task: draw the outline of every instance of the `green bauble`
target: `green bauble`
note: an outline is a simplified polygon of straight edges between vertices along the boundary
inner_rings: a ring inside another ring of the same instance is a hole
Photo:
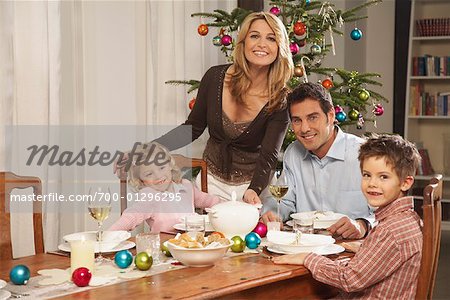
[[[135,258],[135,264],[138,269],[144,271],[149,270],[153,263],[153,258],[146,253],[148,252],[141,252],[137,254]]]
[[[358,96],[360,100],[365,101],[369,99],[370,95],[370,94],[367,90],[363,89],[358,93]]]
[[[233,241],[233,245],[231,246],[231,250],[234,252],[238,253],[243,252],[246,246],[246,244],[244,240],[239,236],[235,236],[230,239]]]
[[[355,109],[351,109],[348,113],[348,118],[353,121],[354,121],[358,120],[359,116],[359,112]]]
[[[172,255],[169,250],[166,243],[162,243],[160,247],[161,250],[163,254],[167,257],[172,257]]]

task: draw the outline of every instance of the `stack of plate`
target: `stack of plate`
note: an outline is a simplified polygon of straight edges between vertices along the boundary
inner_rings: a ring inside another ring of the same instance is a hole
[[[112,252],[116,252],[122,250],[133,248],[136,244],[134,242],[128,241],[131,235],[128,231],[103,231],[103,239],[100,245],[97,239],[97,231],[88,231],[86,232],[82,232],[70,234],[63,237],[65,242],[57,247],[63,251],[70,252],[70,242],[73,241],[84,240],[88,240],[95,241],[95,245],[94,248],[96,253],[100,252],[100,250],[105,253]]]

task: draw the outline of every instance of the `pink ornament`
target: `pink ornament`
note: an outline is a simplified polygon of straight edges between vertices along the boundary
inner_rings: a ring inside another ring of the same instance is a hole
[[[222,45],[227,46],[231,44],[232,42],[232,37],[229,35],[223,35],[221,39],[221,41]]]
[[[265,237],[267,233],[267,227],[264,223],[260,222],[258,222],[258,223],[254,229],[251,231],[257,233],[261,238]]]
[[[343,111],[343,108],[338,105],[337,105],[334,107],[335,111],[336,114]]]
[[[280,8],[276,7],[278,6],[274,6],[270,9],[270,13],[274,14],[274,15],[278,16],[281,12]]]
[[[296,55],[300,49],[299,48],[298,44],[297,44],[294,42],[293,41],[290,45],[290,53],[291,51],[292,55]]]
[[[92,276],[92,274],[89,270],[89,269],[84,267],[80,267],[73,271],[72,276],[72,280],[77,286],[82,287],[87,286],[89,283]]]
[[[373,112],[376,116],[380,116],[383,115],[384,111],[384,109],[382,105],[380,104],[376,104],[374,107]]]

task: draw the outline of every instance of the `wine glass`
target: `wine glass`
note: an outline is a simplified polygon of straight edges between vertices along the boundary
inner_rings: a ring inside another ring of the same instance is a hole
[[[280,204],[282,199],[286,194],[288,191],[288,187],[286,178],[284,174],[281,170],[277,170],[275,173],[277,180],[275,184],[273,184],[269,185],[269,190],[273,197],[276,199],[277,203],[277,216],[281,221],[280,208]]]
[[[102,229],[103,221],[108,218],[111,210],[111,193],[109,187],[105,188],[101,187],[90,187],[89,190],[89,200],[88,209],[91,216],[97,221],[98,225],[97,239],[99,247],[99,252],[96,261],[101,262],[109,259],[102,257],[101,246],[103,238],[103,233]]]

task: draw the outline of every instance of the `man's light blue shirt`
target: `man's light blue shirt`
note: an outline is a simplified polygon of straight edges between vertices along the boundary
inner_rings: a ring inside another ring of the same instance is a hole
[[[347,215],[352,219],[363,218],[371,220],[373,215],[361,190],[361,174],[358,157],[359,146],[364,140],[354,135],[345,133],[338,127],[338,132],[334,141],[327,154],[321,159],[306,149],[296,140],[286,149],[283,160],[283,171],[288,182],[289,190],[281,202],[280,213],[284,221],[289,220],[291,213],[316,210],[337,212]],[[270,210],[276,212],[276,200],[271,197],[265,200],[262,214]]]

